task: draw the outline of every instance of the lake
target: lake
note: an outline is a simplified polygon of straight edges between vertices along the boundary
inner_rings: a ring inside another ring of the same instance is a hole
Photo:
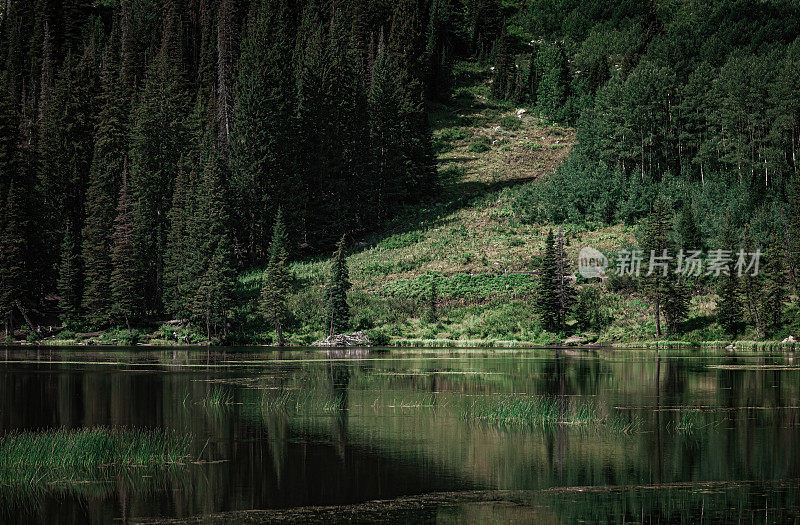
[[[192,435],[191,455],[183,462],[161,469],[107,466],[85,479],[20,484],[0,479],[0,523],[126,523],[356,521],[451,523],[534,522],[544,523],[603,522],[669,523],[686,521],[768,523],[800,522],[800,368],[796,355],[693,351],[611,350],[302,350],[282,352],[237,348],[187,349],[1,348],[0,353],[0,434],[56,428],[119,427],[168,430]],[[533,403],[539,421],[519,416],[520,406]]]

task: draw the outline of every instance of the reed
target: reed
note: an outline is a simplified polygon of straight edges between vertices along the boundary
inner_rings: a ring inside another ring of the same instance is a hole
[[[131,429],[115,429],[100,427],[77,430],[53,429],[35,432],[14,432],[0,436],[0,484],[33,484],[95,479],[105,469],[137,466],[152,467],[163,467],[185,461],[189,456],[191,436],[178,434],[170,431]]]
[[[593,403],[572,404],[565,400],[552,397],[522,396],[504,396],[497,398],[478,398],[462,410],[463,418],[500,424],[525,425],[540,427],[556,425],[572,425],[598,428],[603,427],[628,433],[636,430],[641,426],[641,422],[635,418],[627,419],[617,415],[606,415]]]

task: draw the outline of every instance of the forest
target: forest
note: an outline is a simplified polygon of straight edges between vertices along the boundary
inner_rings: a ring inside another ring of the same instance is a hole
[[[526,185],[514,196],[514,213],[530,224],[578,226],[589,229],[616,224],[644,224],[644,243],[656,248],[761,246],[773,262],[762,278],[746,287],[771,291],[756,299],[735,282],[719,292],[731,315],[724,323],[731,333],[755,315],[758,332],[780,325],[800,266],[800,193],[797,152],[800,133],[800,6],[788,0],[647,1],[503,0],[6,0],[0,8],[0,309],[6,332],[19,325],[58,324],[77,330],[139,325],[164,318],[192,320],[210,334],[227,333],[236,323],[236,275],[265,267],[272,278],[261,302],[266,312],[284,310],[285,262],[328,256],[343,236],[351,241],[382,230],[401,214],[439,200],[443,184],[430,117],[456,97],[454,68],[465,62],[490,71],[491,100],[525,108],[540,118],[576,128],[577,143],[553,175]],[[670,282],[643,284],[647,296],[687,296],[709,282]],[[552,331],[564,330],[564,314],[543,313]],[[675,330],[686,308],[677,303],[668,327]],[[545,259],[559,262],[551,237]],[[552,278],[538,287],[551,294]]]

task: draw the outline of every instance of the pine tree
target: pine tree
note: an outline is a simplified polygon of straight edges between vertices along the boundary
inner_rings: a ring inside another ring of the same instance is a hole
[[[569,270],[565,248],[565,241],[563,227],[559,225],[555,242],[555,294],[557,305],[557,325],[560,332],[564,331],[566,327],[566,320],[575,303],[575,292]]]
[[[426,80],[426,86],[429,99],[444,102],[449,101],[451,88],[451,60],[452,46],[450,40],[450,19],[452,15],[451,11],[452,7],[449,0],[432,0],[430,8],[427,30],[427,40],[425,54],[427,63]]]
[[[734,336],[740,332],[743,322],[743,311],[740,296],[741,292],[739,280],[735,272],[730,271],[728,275],[722,276],[722,279],[718,286],[718,290],[719,300],[717,304],[716,314],[717,320],[720,325],[727,334]],[[734,237],[730,220],[726,219],[724,227],[720,237],[723,250],[727,250],[734,251]]]
[[[679,322],[685,317],[688,291],[682,284],[677,281],[675,273],[669,270],[669,259],[659,261],[667,266],[648,265],[647,272],[643,279],[643,288],[645,295],[649,298],[655,309],[656,334],[659,338],[663,335],[661,319],[665,318],[667,331],[671,333],[675,331]],[[641,245],[645,256],[648,260],[658,263],[660,257],[675,257],[675,251],[670,239],[670,220],[666,205],[663,200],[658,200],[646,222]]]
[[[143,286],[144,304],[148,314],[160,314],[163,308],[163,277],[166,240],[169,229],[168,218],[174,182],[181,167],[181,159],[189,148],[193,134],[182,42],[184,21],[177,1],[168,0],[165,5],[161,43],[157,55],[152,61],[148,69],[143,90],[132,113],[130,147],[130,195],[133,202],[133,217],[136,253],[131,264]]]
[[[114,223],[113,244],[111,252],[112,273],[110,285],[113,299],[112,318],[117,321],[122,322],[129,328],[132,324],[139,320],[142,314],[142,293],[140,275],[134,265],[136,252],[134,244],[133,203],[129,193],[127,172],[124,168]]]
[[[207,130],[204,135],[203,161],[204,165],[202,177],[198,189],[198,202],[191,221],[190,230],[193,241],[193,249],[198,260],[198,270],[193,284],[194,290],[191,306],[192,318],[204,326],[209,341],[215,335],[227,335],[233,300],[235,281],[233,258],[233,245],[230,240],[230,223],[226,196],[227,192],[223,178],[223,170],[222,161],[214,145],[211,131]]]
[[[696,222],[695,216],[690,203],[685,203],[681,210],[678,220],[677,229],[678,239],[682,247],[685,251],[692,250],[702,250],[703,246],[701,234]]]
[[[14,312],[25,298],[26,294],[26,284],[28,276],[26,261],[27,242],[26,213],[22,207],[24,203],[24,197],[21,193],[17,184],[12,180],[9,187],[7,198],[4,204],[3,215],[0,219],[0,263],[0,315],[7,335],[14,325]]]
[[[510,36],[504,34],[498,41],[496,54],[492,87],[492,92],[495,97],[501,99],[510,99],[515,87],[516,68],[515,59],[515,55],[511,46]]]
[[[438,311],[437,307],[438,299],[438,294],[437,281],[435,277],[431,277],[430,283],[426,300],[425,321],[430,324],[438,322]]]
[[[789,252],[789,262],[790,268],[793,274],[794,284],[796,293],[800,291],[800,170],[790,176],[790,186],[791,192],[790,196],[789,225],[788,229],[790,234],[788,246]]]
[[[232,190],[235,199],[242,204],[237,210],[239,214],[235,218],[238,244],[245,250],[251,262],[263,260],[265,256],[264,248],[268,245],[271,219],[279,206],[289,211],[299,207],[300,202],[293,199],[298,195],[295,177],[295,151],[294,84],[290,58],[293,48],[293,40],[291,14],[286,0],[270,0],[259,3],[256,11],[252,12],[242,44],[239,70],[236,85],[236,99],[231,136]]]
[[[545,251],[542,259],[538,267],[538,281],[536,293],[536,309],[543,327],[549,331],[556,332],[560,329],[559,318],[559,301],[556,284],[558,279],[556,246],[553,231],[549,230],[545,243]]]
[[[79,322],[80,316],[81,292],[81,274],[80,263],[76,248],[75,237],[72,224],[68,222],[66,226],[61,247],[61,257],[57,287],[59,294],[59,307],[60,319],[64,325],[73,327]]]
[[[190,235],[190,220],[193,215],[192,203],[196,201],[192,183],[195,177],[186,175],[185,170],[181,169],[176,180],[171,209],[169,213],[170,225],[165,256],[164,285],[164,303],[166,311],[171,315],[180,319],[189,318],[192,289],[197,271],[197,258],[192,245],[193,240]]]
[[[774,330],[780,328],[783,320],[784,304],[787,297],[786,288],[786,269],[784,261],[785,257],[784,244],[781,240],[779,235],[773,233],[766,250],[760,272],[763,284],[762,303],[761,307],[765,325],[769,329]]]
[[[89,183],[86,195],[86,220],[83,232],[82,257],[84,266],[84,287],[82,303],[88,323],[97,327],[108,324],[111,320],[111,252],[114,218],[116,214],[116,203],[119,190],[119,175],[122,171],[127,147],[127,108],[118,72],[119,67],[117,39],[119,35],[115,32],[111,36],[112,41],[104,56],[105,63],[102,76],[102,93],[100,99],[102,106],[94,134],[94,152],[89,177]]]
[[[347,331],[350,325],[350,311],[347,296],[351,286],[345,253],[345,236],[342,236],[338,244],[336,253],[332,262],[327,290],[327,322],[329,335],[341,334]]]
[[[291,278],[287,267],[288,251],[287,247],[288,239],[280,208],[275,220],[269,252],[269,262],[264,273],[261,294],[261,307],[266,319],[275,329],[279,346],[285,346],[284,328],[289,316],[289,312],[287,304]]]

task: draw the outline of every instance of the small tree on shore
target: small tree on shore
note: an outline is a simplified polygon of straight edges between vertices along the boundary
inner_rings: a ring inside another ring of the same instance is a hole
[[[559,225],[555,241],[555,284],[554,289],[557,308],[557,322],[558,330],[562,332],[565,330],[567,318],[574,305],[576,294],[573,285],[571,276],[569,274],[569,267],[566,256],[563,227]]]
[[[348,329],[350,321],[350,312],[347,300],[347,294],[352,285],[349,280],[349,273],[344,251],[345,247],[345,236],[342,236],[337,246],[337,250],[331,267],[331,271],[327,291],[327,299],[328,303],[327,314],[328,329],[329,335],[333,335],[344,332]]]
[[[546,239],[544,256],[539,265],[538,270],[538,283],[536,291],[536,311],[539,315],[543,327],[550,331],[557,331],[559,326],[558,322],[559,316],[559,311],[558,302],[556,294],[556,255],[555,240],[552,229],[550,230]]]
[[[438,295],[438,290],[435,277],[431,279],[428,291],[425,314],[425,321],[428,323],[434,323],[438,321],[438,313],[437,309]]]
[[[261,304],[262,310],[267,320],[274,328],[276,332],[278,346],[285,346],[285,339],[283,330],[289,315],[287,303],[289,293],[290,277],[287,266],[288,252],[288,239],[281,211],[279,208],[274,224],[272,238],[269,250],[269,261],[263,277],[261,296]]]

